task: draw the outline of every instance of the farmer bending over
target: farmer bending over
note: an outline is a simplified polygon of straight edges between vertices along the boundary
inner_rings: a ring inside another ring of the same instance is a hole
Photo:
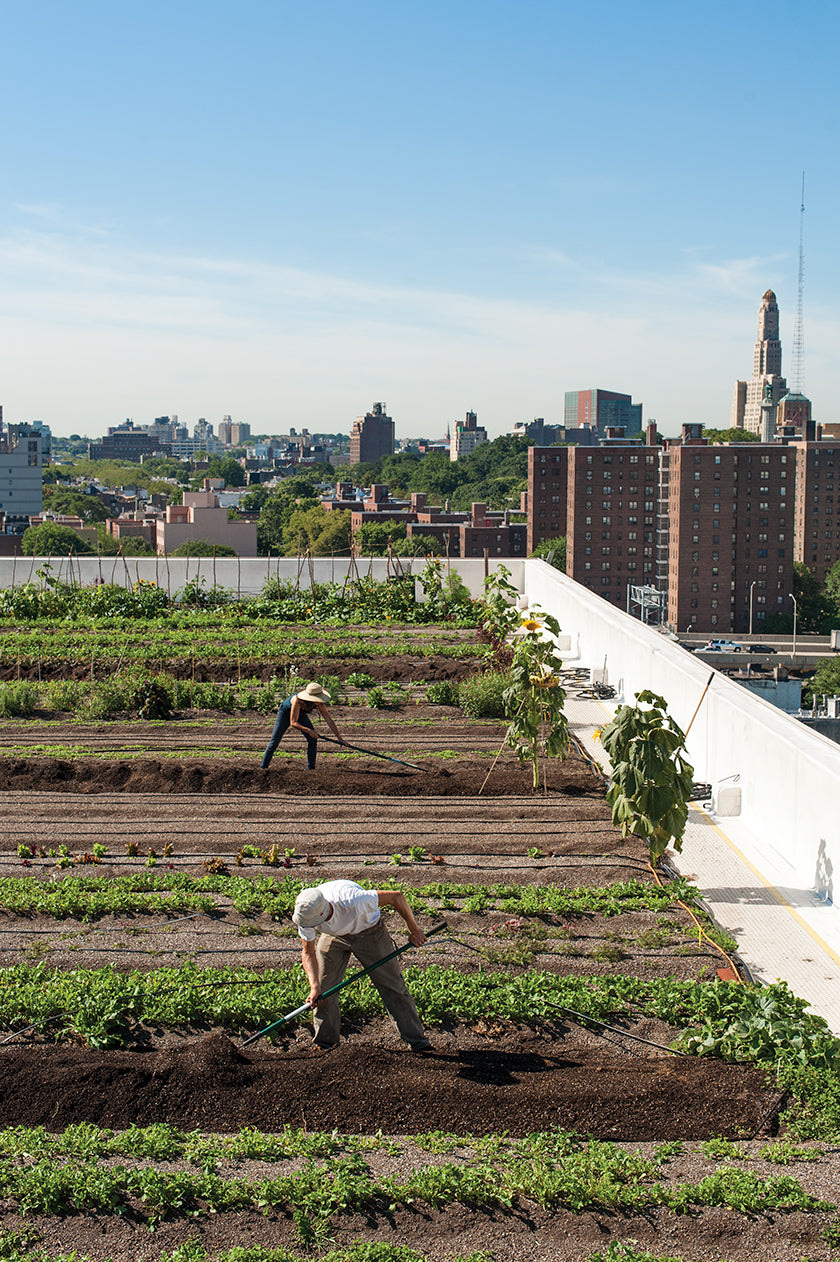
[[[427,939],[414,918],[403,893],[396,891],[370,891],[349,880],[338,879],[302,891],[296,901],[292,918],[302,940],[302,965],[310,984],[309,1002],[314,1009],[315,1044],[323,1048],[335,1047],[339,1043],[340,1017],[338,998],[334,995],[319,1001],[321,995],[344,978],[351,954],[364,966],[375,963],[395,949],[393,940],[381,920],[381,907],[392,906],[407,924],[410,943],[419,947]],[[370,980],[377,989],[403,1040],[416,1052],[426,1051],[431,1047],[396,960],[391,960],[370,973]]]
[[[345,743],[336,725],[326,708],[332,697],[319,683],[313,681],[308,684],[304,690],[287,698],[280,704],[271,738],[261,761],[261,769],[266,770],[281,739],[290,726],[304,733],[307,741],[307,768],[314,771],[316,764],[318,736],[308,715],[317,710],[341,744]]]

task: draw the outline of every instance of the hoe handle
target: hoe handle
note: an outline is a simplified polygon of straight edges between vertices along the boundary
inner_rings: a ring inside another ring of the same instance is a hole
[[[369,974],[383,964],[410,949],[414,945],[409,942],[397,948],[372,964],[358,970],[318,996],[318,1002]],[[276,1028],[283,1025],[301,1015],[313,1006],[308,1002],[279,1019],[243,1042],[242,1047],[247,1046]],[[448,928],[446,921],[431,928],[425,935],[427,939],[432,936]]]

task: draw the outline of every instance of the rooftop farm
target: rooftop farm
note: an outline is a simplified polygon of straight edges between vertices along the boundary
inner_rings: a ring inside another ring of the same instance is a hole
[[[665,1262],[683,1259],[830,1259],[840,1247],[835,1148],[840,1138],[840,1044],[783,983],[759,988],[741,974],[735,944],[703,912],[701,892],[656,861],[658,843],[615,826],[604,773],[567,725],[578,683],[545,646],[546,614],[519,615],[502,571],[475,604],[430,561],[419,588],[405,578],[316,589],[273,583],[255,600],[202,586],[172,596],[153,586],[72,588],[49,578],[0,593],[0,978],[0,1258],[162,1262],[510,1262]],[[313,1046],[307,1017],[245,1047],[245,1040],[303,1002],[307,991],[291,909],[301,888],[338,877],[404,893],[421,924],[447,928],[401,958],[433,1051],[416,1057],[400,1041],[367,979],[342,992],[343,1041],[330,1053]],[[326,745],[308,773],[303,739],[288,733],[266,773],[258,768],[278,702],[312,678],[332,692],[335,721],[356,750]]]

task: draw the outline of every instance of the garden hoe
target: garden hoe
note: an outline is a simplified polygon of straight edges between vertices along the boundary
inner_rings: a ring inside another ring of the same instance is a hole
[[[411,948],[413,944],[409,942],[389,953],[376,962],[357,971],[320,995],[319,1000],[329,996],[369,974],[383,964]],[[277,1028],[300,1016],[311,1008],[309,1001],[287,1014],[247,1039],[241,1045],[245,1047]],[[447,923],[443,921],[426,932],[427,938],[448,928]]]
[[[422,771],[425,769],[400,759],[343,741],[339,741],[332,737],[319,733],[318,739],[326,740],[332,743],[342,744],[347,748],[373,756],[391,761],[418,771]]]

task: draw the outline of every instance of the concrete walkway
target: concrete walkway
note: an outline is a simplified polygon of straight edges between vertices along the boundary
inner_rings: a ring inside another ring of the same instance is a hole
[[[701,889],[705,906],[718,922],[739,943],[739,954],[756,981],[770,983],[781,978],[825,1020],[835,1034],[840,1034],[840,919],[833,904],[824,902],[798,881],[787,863],[765,844],[761,846],[736,817],[719,820],[697,804],[692,804],[681,854],[668,861]],[[592,734],[612,718],[616,704],[568,695],[566,710],[572,732],[589,754],[608,771],[608,758]],[[760,868],[743,853],[762,854]]]

